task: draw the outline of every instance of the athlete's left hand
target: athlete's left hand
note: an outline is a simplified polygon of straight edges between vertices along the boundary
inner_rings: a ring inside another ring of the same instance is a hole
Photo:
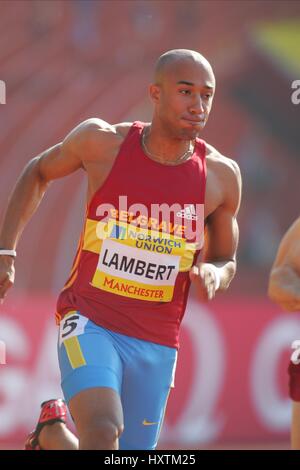
[[[199,264],[192,266],[192,267],[189,273],[190,279],[194,284],[196,288],[197,295],[198,295],[201,301],[206,301],[210,300],[214,298],[216,293],[216,277],[214,269],[210,263],[204,263],[200,262]]]

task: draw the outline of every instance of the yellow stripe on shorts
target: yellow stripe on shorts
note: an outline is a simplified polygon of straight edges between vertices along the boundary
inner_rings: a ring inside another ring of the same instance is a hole
[[[64,340],[64,343],[67,354],[71,365],[73,369],[79,368],[80,367],[86,365],[86,362],[82,352],[80,344],[77,336],[75,336]]]

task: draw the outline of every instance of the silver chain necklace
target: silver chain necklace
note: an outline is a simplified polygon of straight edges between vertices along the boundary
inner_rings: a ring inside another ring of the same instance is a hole
[[[145,142],[146,136],[146,128],[147,130],[146,126],[143,130],[141,140],[143,149],[148,156],[155,161],[156,161],[163,164],[173,166],[177,165],[185,161],[192,155],[194,148],[192,141],[190,141],[188,150],[174,161],[167,161],[162,158],[151,153],[147,147]]]

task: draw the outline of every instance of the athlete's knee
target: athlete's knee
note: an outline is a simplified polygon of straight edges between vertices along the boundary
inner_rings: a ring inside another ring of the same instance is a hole
[[[98,449],[113,450],[118,448],[118,442],[124,428],[123,424],[117,424],[107,418],[94,418],[89,424],[81,433],[79,437],[80,449]]]

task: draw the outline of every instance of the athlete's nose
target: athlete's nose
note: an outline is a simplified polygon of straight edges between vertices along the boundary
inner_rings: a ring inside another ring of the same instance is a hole
[[[193,114],[199,114],[199,115],[203,113],[204,111],[203,103],[200,95],[195,95],[194,101],[190,107],[190,112]]]

